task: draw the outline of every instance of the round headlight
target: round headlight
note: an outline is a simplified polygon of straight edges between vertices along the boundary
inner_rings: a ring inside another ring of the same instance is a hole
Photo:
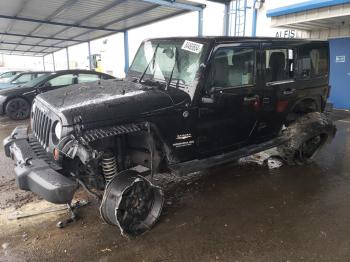
[[[62,126],[61,122],[57,121],[54,127],[54,132],[57,139],[59,140],[61,139],[62,131]]]

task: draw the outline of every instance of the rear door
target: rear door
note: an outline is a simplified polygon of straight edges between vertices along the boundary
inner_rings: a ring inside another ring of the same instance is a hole
[[[209,72],[205,89],[201,98],[199,109],[198,123],[197,128],[199,152],[202,154],[220,153],[241,147],[249,142],[249,138],[252,134],[257,121],[257,107],[259,99],[257,94],[256,79],[256,59],[258,44],[252,43],[236,43],[234,44],[227,44],[218,46],[211,60]]]
[[[263,43],[261,51],[262,70],[260,75],[262,82],[260,93],[261,109],[259,119],[259,123],[256,130],[255,137],[260,140],[264,140],[276,135],[280,131],[289,105],[291,101],[296,99],[297,95],[297,84],[295,78],[295,69],[296,49],[281,44],[267,43]]]

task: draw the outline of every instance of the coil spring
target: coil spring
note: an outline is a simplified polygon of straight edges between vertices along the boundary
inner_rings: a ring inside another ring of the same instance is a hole
[[[106,183],[107,183],[113,179],[113,178],[117,173],[117,162],[116,157],[113,153],[109,152],[108,152],[104,154],[102,158],[102,169],[103,173]]]

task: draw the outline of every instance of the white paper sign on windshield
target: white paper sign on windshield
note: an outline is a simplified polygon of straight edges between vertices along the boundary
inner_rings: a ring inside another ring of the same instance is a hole
[[[187,40],[185,40],[183,44],[181,49],[194,53],[196,53],[197,54],[201,52],[203,45],[203,44],[198,43]]]

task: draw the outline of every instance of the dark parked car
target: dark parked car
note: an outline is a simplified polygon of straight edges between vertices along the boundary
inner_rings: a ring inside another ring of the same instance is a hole
[[[70,203],[78,185],[101,200],[100,211],[103,219],[109,224],[119,226],[123,234],[136,235],[148,230],[158,219],[163,203],[163,194],[161,188],[153,184],[155,172],[159,177],[165,172],[183,173],[195,171],[236,160],[247,155],[274,148],[277,155],[289,164],[302,164],[310,162],[322,146],[335,135],[335,127],[324,113],[329,89],[329,50],[327,41],[318,41],[265,38],[240,38],[213,37],[209,38],[171,38],[148,40],[141,44],[125,80],[110,80],[72,86],[40,95],[34,100],[31,117],[32,133],[28,135],[28,126],[17,127],[4,142],[5,154],[16,161],[15,174],[20,189],[32,191],[52,203]]]
[[[0,83],[0,89],[8,88],[13,87],[19,86],[24,84],[37,78],[44,75],[48,74],[50,72],[39,71],[41,72],[22,72],[20,73],[15,75],[6,82],[4,83]]]
[[[52,73],[44,73],[39,77],[21,86],[0,90],[0,115],[6,114],[9,117],[14,120],[21,120],[29,117],[31,105],[33,100],[37,94],[42,93],[63,87],[75,84],[96,81],[103,79],[113,79],[114,77],[107,74],[85,70],[63,70]]]

